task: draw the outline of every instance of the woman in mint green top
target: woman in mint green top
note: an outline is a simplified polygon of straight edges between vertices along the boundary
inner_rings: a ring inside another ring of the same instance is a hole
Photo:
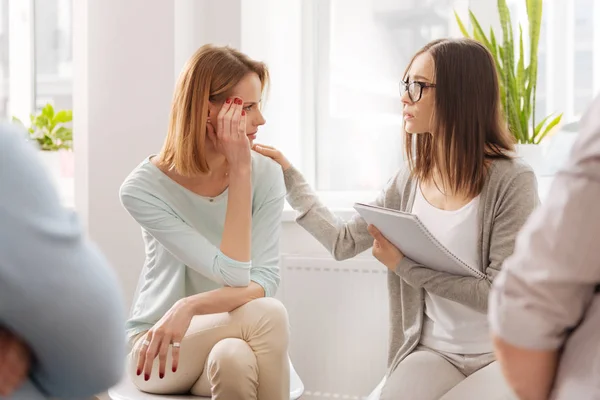
[[[260,110],[261,96],[268,81],[267,67],[230,48],[206,45],[199,49],[186,64],[179,78],[173,100],[168,134],[161,152],[144,160],[126,179],[120,190],[121,201],[129,213],[141,226],[146,252],[146,259],[136,293],[131,317],[127,323],[127,333],[133,349],[129,358],[129,370],[134,383],[143,391],[160,394],[190,393],[194,395],[230,400],[239,399],[283,400],[289,398],[288,323],[286,309],[274,298],[279,284],[279,242],[285,190],[281,169],[277,163],[250,150],[259,128],[265,121]]]

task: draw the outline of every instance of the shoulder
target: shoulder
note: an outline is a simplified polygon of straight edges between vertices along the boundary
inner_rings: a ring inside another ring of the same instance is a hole
[[[48,197],[58,197],[53,195],[55,190],[52,184],[47,171],[45,171],[37,153],[34,145],[27,137],[25,131],[14,126],[6,125],[0,126],[0,177],[3,197],[6,199],[11,196],[42,195]]]
[[[503,209],[504,206],[521,210],[518,213],[526,216],[538,206],[540,201],[538,191],[537,180],[534,172],[532,168],[520,158],[513,158],[511,159],[503,159],[494,161],[490,169],[487,182],[488,189],[485,195],[488,199],[488,205],[498,205],[493,209]]]
[[[275,195],[285,196],[286,190],[281,166],[270,158],[252,151],[252,173],[253,187],[255,192],[274,192]]]
[[[387,197],[392,196],[402,196],[410,187],[413,179],[408,161],[405,161],[402,165],[394,174],[389,180],[384,189],[386,193]]]
[[[500,188],[518,184],[522,185],[528,182],[531,184],[536,184],[535,174],[530,165],[518,157],[513,157],[506,159],[500,159],[494,160],[490,167],[488,175],[488,184],[492,187]]]
[[[23,155],[29,158],[34,158],[34,152],[33,148],[34,146],[27,142],[27,137],[23,130],[17,128],[6,124],[0,126],[0,159],[3,163],[6,162],[10,164],[14,163],[25,164],[29,161],[23,159]]]
[[[149,156],[141,162],[129,173],[120,187],[119,194],[121,201],[126,208],[129,208],[133,199],[140,200],[149,199],[153,197],[159,196],[161,191],[166,190],[159,183],[158,169],[152,164]]]
[[[597,160],[600,156],[600,96],[597,96],[580,121],[578,129],[578,137],[573,147],[570,159],[567,166],[578,165],[587,170],[591,164],[585,162],[592,159]]]

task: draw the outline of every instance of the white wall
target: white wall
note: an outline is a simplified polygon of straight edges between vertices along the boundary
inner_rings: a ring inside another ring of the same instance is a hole
[[[73,2],[74,12],[74,129],[77,134],[75,141],[76,168],[75,195],[76,208],[80,212],[92,238],[97,242],[117,271],[128,299],[132,293],[143,259],[143,250],[139,229],[121,207],[118,196],[119,187],[127,175],[143,158],[159,149],[167,126],[169,107],[174,80],[174,10],[172,2],[133,0],[124,2],[117,0],[78,0]]]

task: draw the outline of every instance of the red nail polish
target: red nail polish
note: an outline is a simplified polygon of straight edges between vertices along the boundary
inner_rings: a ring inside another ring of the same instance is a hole
[[[242,100],[238,98],[237,100],[236,98],[236,104],[241,105],[243,104]]]
[[[148,381],[149,379],[149,375],[147,374],[145,374],[145,381]]]
[[[227,104],[230,104],[231,103],[231,99],[229,97],[226,101]]]
[[[160,373],[159,376],[160,379],[163,379],[164,377],[164,373]]]
[[[142,372],[139,368],[137,371],[137,374],[138,376],[141,375],[141,371]]]
[[[243,109],[241,115],[244,116],[246,115],[245,109],[244,111]]]
[[[172,369],[173,372],[176,372],[177,370],[176,366],[175,368],[174,366]]]

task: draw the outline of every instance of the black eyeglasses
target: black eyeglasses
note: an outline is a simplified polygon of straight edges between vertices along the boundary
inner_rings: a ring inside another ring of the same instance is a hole
[[[406,82],[401,80],[399,84],[400,95],[403,96],[408,90],[409,99],[410,97],[411,102],[416,103],[421,99],[423,88],[434,87],[436,86],[436,84],[424,82],[416,81],[410,82]]]

